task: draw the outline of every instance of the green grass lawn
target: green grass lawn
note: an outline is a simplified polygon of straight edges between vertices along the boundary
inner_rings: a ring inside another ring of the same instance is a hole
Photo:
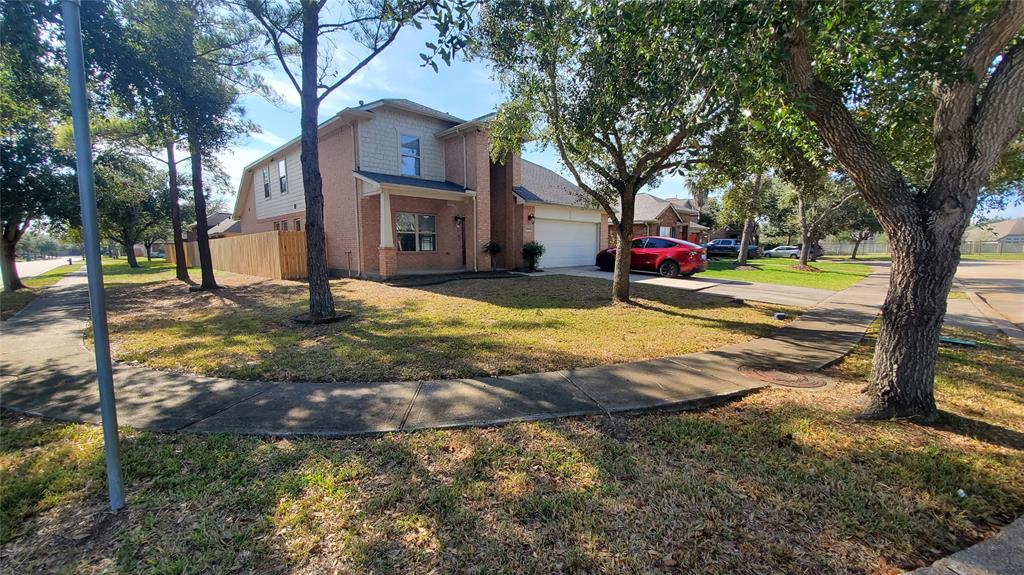
[[[308,287],[303,283],[266,280],[223,273],[217,276],[224,290],[189,294],[178,281],[116,286],[110,290],[110,328],[114,358],[162,369],[243,379],[348,382],[437,379],[550,371],[654,358],[706,350],[759,337],[785,324],[772,318],[773,311],[800,311],[761,304],[738,304],[727,298],[655,286],[635,286],[633,305],[611,305],[610,284],[600,279],[558,276],[466,280],[419,288],[396,287],[364,280],[340,280],[331,282],[337,308],[350,311],[353,317],[340,323],[318,326],[301,326],[290,319],[308,309]]]
[[[858,254],[858,260],[877,261],[891,261],[891,256],[887,253],[881,253],[875,254],[869,253],[867,254]],[[826,255],[820,257],[819,260],[832,261],[845,261],[852,262],[857,260],[851,260],[849,255]]]
[[[990,254],[962,254],[960,259],[983,260],[1024,260],[1024,253],[1011,253],[997,254],[994,253]]]
[[[166,262],[162,259],[155,259],[149,262],[144,258],[138,259],[139,268],[130,268],[126,258],[112,258],[104,256],[102,260],[104,279],[104,285],[111,286],[130,284],[150,283],[175,279],[175,264]],[[190,268],[189,272],[193,280],[199,281],[199,268]]]
[[[735,270],[735,260],[710,261],[706,272],[701,273],[696,277],[705,277],[729,280],[818,288],[837,291],[847,288],[871,273],[871,268],[866,265],[847,263],[838,263],[823,261],[814,262],[810,265],[822,271],[814,272],[793,269],[795,261],[767,258],[751,259],[747,263],[760,269],[754,270]]]
[[[70,265],[60,266],[36,276],[22,279],[27,288],[10,292],[4,291],[0,293],[0,321],[5,321],[29,304],[39,293],[41,289],[54,284],[69,273],[81,267],[81,262]]]
[[[837,381],[821,392],[774,388],[717,408],[697,412],[520,423],[498,428],[421,432],[336,440],[166,434],[121,430],[128,507],[113,516],[106,511],[101,432],[94,426],[53,422],[4,413],[0,436],[0,552],[9,571],[21,573],[285,573],[559,573],[893,573],[925,564],[989,536],[1024,512],[1024,357],[1004,340],[973,333],[949,332],[980,341],[980,349],[942,348],[935,386],[942,419],[932,427],[899,422],[859,423],[853,420],[870,363],[873,333],[847,360],[827,372]]]

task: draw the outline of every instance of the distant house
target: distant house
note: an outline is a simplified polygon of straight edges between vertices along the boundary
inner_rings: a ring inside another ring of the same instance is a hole
[[[967,228],[962,241],[969,243],[993,243],[998,245],[999,252],[1010,246],[1014,248],[1024,243],[1024,218],[1018,218],[999,222],[985,223]]]
[[[222,220],[208,229],[208,234],[211,239],[233,236],[241,234],[241,222],[233,219],[229,217]],[[297,226],[295,230],[299,230]]]
[[[208,235],[211,239],[233,235],[237,235],[241,233],[241,224],[232,218],[232,212],[218,212],[207,216]],[[197,241],[197,235],[194,225],[186,233],[185,241]]]
[[[676,238],[698,243],[704,241],[708,228],[697,222],[698,212],[693,206],[692,198],[660,198],[647,193],[639,193],[636,197],[634,208],[633,229],[633,236],[656,236]],[[610,224],[608,229],[609,233],[609,241],[612,245],[617,241],[614,226]],[[621,211],[616,209],[617,218],[621,216]]]

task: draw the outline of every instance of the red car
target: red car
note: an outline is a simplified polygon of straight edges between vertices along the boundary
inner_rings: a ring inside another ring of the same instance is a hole
[[[644,236],[633,239],[631,246],[631,269],[657,272],[664,277],[690,276],[707,269],[707,261],[706,250],[702,246],[683,240],[668,237]],[[614,267],[616,248],[609,248],[598,253],[595,264],[604,271],[612,271]]]

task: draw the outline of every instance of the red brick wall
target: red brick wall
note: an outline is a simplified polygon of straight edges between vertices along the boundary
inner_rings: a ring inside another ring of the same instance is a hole
[[[340,129],[320,138],[319,149],[320,167],[323,185],[324,205],[324,219],[326,238],[328,266],[337,272],[346,272],[351,262],[352,268],[358,268],[357,225],[356,206],[356,180],[352,173],[355,168],[355,155],[353,143],[353,126],[347,125]],[[357,273],[359,269],[353,269],[353,273]]]
[[[482,246],[491,239],[491,201],[489,141],[485,132],[472,132],[467,135],[467,149],[469,157],[469,167],[467,187],[477,191],[477,212],[479,220],[476,228],[477,232],[475,242],[469,241],[471,245],[469,255],[471,262],[474,251],[479,259],[484,255],[482,251]],[[480,263],[481,267],[487,265],[481,258]]]
[[[363,241],[363,273],[374,275],[379,274],[379,257],[378,250],[380,243],[380,226],[379,215],[380,197],[379,195],[360,199],[361,230]]]
[[[498,242],[502,246],[502,251],[495,259],[497,267],[512,268],[516,267],[516,254],[521,248],[521,241],[522,229],[516,230],[520,221],[515,216],[515,202],[512,190],[512,167],[511,155],[504,165],[494,163],[490,163],[490,202],[491,206],[490,215],[491,239]]]
[[[456,183],[460,185],[465,185],[464,176],[464,160],[463,137],[459,135],[451,137],[445,141],[445,174],[446,180]]]
[[[397,252],[397,263],[398,273],[427,270],[446,270],[463,269],[460,241],[460,231],[454,220],[456,215],[467,216],[467,266],[472,267],[471,237],[472,207],[471,202],[460,202],[392,195],[390,199],[392,211],[392,222],[396,221],[394,214],[401,212],[434,215],[436,227],[436,250],[432,252]],[[395,234],[395,246],[398,247],[397,234]]]

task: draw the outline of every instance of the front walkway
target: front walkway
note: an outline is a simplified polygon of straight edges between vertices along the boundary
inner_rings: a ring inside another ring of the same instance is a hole
[[[668,287],[690,291],[700,291],[704,293],[773,304],[807,308],[814,307],[837,292],[824,289],[708,278],[697,275],[687,278],[669,278],[654,274],[630,272],[630,282]],[[561,268],[553,268],[538,275],[552,275],[557,274],[597,278],[609,280],[613,277],[611,272],[603,272],[594,265]],[[884,289],[881,296],[884,300]]]
[[[774,335],[704,353],[566,371],[499,377],[418,382],[393,382],[361,384],[254,382],[174,374],[120,363],[114,367],[119,423],[142,429],[207,433],[228,432],[247,434],[336,436],[432,428],[499,424],[513,421],[643,410],[692,408],[743,394],[767,385],[736,370],[742,366],[812,371],[837,360],[853,348],[878,313],[888,278],[882,271],[831,297]],[[67,276],[4,325],[0,340],[1,398],[6,408],[58,419],[96,423],[100,420],[92,353],[83,346],[81,337],[88,320],[84,273]]]

